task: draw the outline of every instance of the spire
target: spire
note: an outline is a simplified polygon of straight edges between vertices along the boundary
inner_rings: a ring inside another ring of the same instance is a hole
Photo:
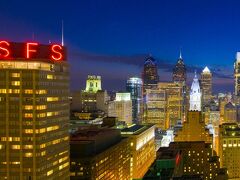
[[[208,67],[206,66],[203,70],[202,72],[205,73],[210,73],[210,71]]]
[[[182,56],[181,49],[180,47],[179,59],[182,59]]]
[[[62,19],[62,38],[61,42],[62,40],[61,45],[64,46],[64,23]]]
[[[197,71],[195,69],[194,75],[194,79],[198,79],[197,75]]]

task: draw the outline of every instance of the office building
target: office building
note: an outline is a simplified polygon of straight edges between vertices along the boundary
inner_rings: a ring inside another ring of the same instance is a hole
[[[240,151],[240,130],[239,126],[235,123],[225,123],[221,125],[220,124],[219,133],[219,141],[220,139],[219,146],[219,154],[221,162],[221,167],[226,168],[227,168],[228,172],[229,179],[240,179],[240,165],[239,167],[240,161],[240,155],[239,157]]]
[[[167,102],[166,98],[166,94],[164,90],[161,90],[156,88],[154,89],[146,89],[146,91],[145,100],[146,100],[144,108],[144,123],[153,124],[155,124],[157,128],[164,129],[165,131],[169,125],[167,124],[166,117],[166,102]]]
[[[210,103],[212,96],[212,74],[209,69],[208,67],[205,67],[202,72],[201,75],[201,86],[202,98],[202,102],[203,106],[204,106],[209,103]]]
[[[172,127],[176,124],[178,120],[182,120],[183,121],[185,115],[184,112],[184,106],[185,108],[184,101],[184,97],[183,88],[184,84],[181,82],[159,82],[158,85],[158,89],[165,92],[166,100],[166,116],[165,120],[166,124],[166,128]]]
[[[234,106],[232,102],[229,102],[225,105],[224,110],[224,114],[223,123],[233,123],[237,122],[237,109],[235,105]]]
[[[187,77],[185,64],[184,63],[181,52],[180,51],[180,55],[174,68],[173,69],[172,78],[174,83],[175,82],[180,82],[184,84],[185,85]]]
[[[123,137],[127,137],[129,138],[130,146],[130,177],[133,179],[138,179],[142,178],[156,158],[155,146],[154,139],[154,134],[155,126],[153,125],[135,125],[128,128],[121,130],[121,133]]]
[[[143,92],[144,94],[146,89],[151,89],[152,87],[156,87],[159,80],[157,64],[155,59],[151,56],[151,55],[147,57],[144,64],[144,68],[142,73],[143,87]]]
[[[142,121],[143,107],[143,91],[142,93],[143,84],[142,79],[136,77],[132,77],[127,80],[126,89],[126,91],[131,93],[132,105],[132,119],[134,123],[138,124]]]
[[[88,127],[82,127],[75,132],[71,135],[70,144],[70,159],[71,163],[70,168],[71,180],[75,180],[83,179],[81,180],[90,179],[94,179],[98,180],[103,179],[111,180],[122,179],[130,179],[130,145],[127,138],[122,138],[119,130],[115,129],[105,128],[100,128],[92,126]]]
[[[69,179],[69,137],[68,133],[69,113],[69,70],[65,55],[65,48],[59,45],[41,45],[37,43],[9,43],[2,41],[12,49],[10,56],[0,56],[0,111],[0,179],[26,179],[30,180],[53,179]],[[51,49],[58,53],[51,54]]]
[[[237,52],[236,55],[236,59],[234,65],[234,70],[235,86],[235,95],[238,96],[240,95],[240,52]]]
[[[116,98],[114,102],[115,104],[116,117],[118,118],[118,121],[123,121],[127,124],[132,124],[132,105],[131,94],[127,92],[121,92],[117,93],[116,94]]]
[[[109,97],[107,92],[106,90],[102,90],[101,85],[101,76],[89,75],[86,81],[86,85],[85,90],[75,91],[72,96],[72,98],[71,111],[78,112],[93,112],[99,110],[103,111],[106,113],[108,107],[107,106],[107,102],[109,101]]]

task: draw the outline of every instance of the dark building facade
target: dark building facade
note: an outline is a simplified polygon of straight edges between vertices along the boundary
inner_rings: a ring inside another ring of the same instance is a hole
[[[156,61],[152,56],[148,56],[145,61],[144,65],[143,74],[142,72],[143,87],[144,93],[146,88],[147,89],[151,88],[155,86],[157,86],[158,80],[159,82],[158,70]]]
[[[184,63],[183,60],[181,53],[180,54],[180,55],[176,64],[174,68],[173,67],[173,71],[172,78],[174,82],[186,82],[187,75],[186,74],[186,68]]]

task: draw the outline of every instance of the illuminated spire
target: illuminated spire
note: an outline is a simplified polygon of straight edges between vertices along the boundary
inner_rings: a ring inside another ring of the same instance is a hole
[[[210,71],[208,67],[206,66],[203,70],[202,72],[205,73],[210,73]]]
[[[64,23],[62,19],[62,42],[61,43],[63,47],[64,45]]]
[[[179,59],[182,59],[181,47],[180,50]]]

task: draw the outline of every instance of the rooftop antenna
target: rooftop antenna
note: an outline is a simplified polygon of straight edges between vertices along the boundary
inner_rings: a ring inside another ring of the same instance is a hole
[[[62,36],[61,45],[64,46],[64,23],[62,19]]]

